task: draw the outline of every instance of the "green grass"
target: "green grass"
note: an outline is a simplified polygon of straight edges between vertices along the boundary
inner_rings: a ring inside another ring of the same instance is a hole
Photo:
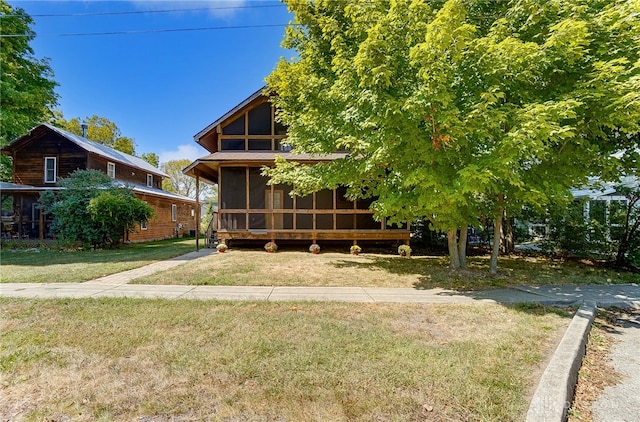
[[[144,243],[134,243],[125,245],[118,249],[91,251],[61,251],[43,248],[18,249],[2,248],[0,252],[1,271],[0,276],[0,283],[80,282],[146,265],[155,262],[175,257],[195,250],[195,239],[169,239],[161,241]]]
[[[589,262],[558,260],[540,257],[515,256],[499,258],[499,276],[493,277],[488,275],[489,256],[469,257],[467,269],[454,272],[448,269],[447,257],[427,256],[416,256],[409,258],[402,258],[396,255],[374,254],[367,253],[354,256],[347,253],[325,252],[318,255],[292,250],[269,254],[259,250],[233,249],[225,253],[204,257],[168,271],[137,279],[132,283],[149,284],[235,285],[322,286],[358,286],[436,288],[466,289],[500,287],[515,285],[582,284],[604,284],[640,282],[639,274],[605,268]]]
[[[2,309],[0,339],[0,371],[3,381],[0,403],[0,419],[33,420],[246,420],[365,421],[456,420],[513,421],[522,420],[544,356],[548,354],[560,328],[567,326],[570,314],[538,306],[510,307],[492,304],[455,305],[303,303],[274,303],[111,299],[89,300],[36,300],[0,299]]]

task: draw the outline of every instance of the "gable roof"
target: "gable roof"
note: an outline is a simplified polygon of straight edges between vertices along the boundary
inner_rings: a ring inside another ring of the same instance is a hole
[[[245,107],[253,101],[263,95],[263,91],[265,90],[266,86],[262,87],[233,108],[200,131],[194,136],[194,140],[198,143],[199,139],[213,129],[218,125],[229,118],[240,110]]]
[[[164,177],[168,177],[168,175],[144,160],[138,157],[133,156],[98,143],[70,132],[59,128],[47,123],[43,123],[30,130],[30,133],[18,138],[13,141],[3,149],[12,150],[12,146],[26,141],[37,131],[45,129],[56,133],[86,151],[118,163],[123,164],[143,170],[146,172]]]
[[[592,177],[586,186],[571,190],[572,195],[576,198],[582,198],[597,199],[601,197],[614,196],[617,194],[617,187],[620,186],[634,189],[640,187],[640,179],[632,175],[625,175],[617,182],[603,182],[597,177]]]

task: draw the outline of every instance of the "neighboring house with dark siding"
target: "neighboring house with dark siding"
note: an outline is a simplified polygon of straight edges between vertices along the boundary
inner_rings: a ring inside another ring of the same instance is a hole
[[[41,124],[31,130],[29,134],[19,137],[0,150],[13,158],[13,182],[0,184],[3,207],[1,233],[3,237],[44,239],[52,235],[49,231],[50,217],[40,212],[39,196],[41,192],[49,190],[54,191],[60,190],[59,181],[77,170],[99,170],[114,179],[114,183],[129,186],[138,198],[146,202],[154,208],[156,216],[128,235],[128,241],[144,241],[180,236],[196,229],[196,200],[162,190],[162,179],[169,176],[140,158],[121,152],[48,124]],[[12,206],[5,206],[11,198]]]

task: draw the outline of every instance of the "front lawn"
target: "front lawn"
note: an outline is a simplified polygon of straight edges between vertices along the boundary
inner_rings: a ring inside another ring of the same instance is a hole
[[[403,258],[396,255],[374,254],[367,253],[356,256],[347,253],[323,252],[317,255],[293,250],[281,251],[273,254],[258,250],[231,249],[225,253],[207,256],[167,271],[134,280],[133,283],[146,284],[240,285],[283,286],[343,286],[398,287],[469,289],[518,285],[579,284],[602,284],[639,282],[639,275],[600,267],[588,262],[552,260],[548,258],[519,256],[499,258],[499,276],[493,277],[488,276],[489,256],[469,257],[469,269],[453,272],[448,269],[447,256],[414,256],[410,258]]]
[[[0,251],[1,270],[0,275],[0,283],[53,282],[80,282],[139,267],[155,262],[179,256],[195,250],[195,239],[168,239],[163,241],[126,244],[117,249],[109,249],[94,251],[62,251],[44,248],[14,249],[4,246]]]
[[[333,421],[448,421],[453,420],[522,421],[544,362],[572,316],[564,311],[536,306],[509,307],[495,304],[451,305],[384,304],[226,302],[177,300],[91,299],[40,300],[0,299],[2,329],[0,333],[0,420],[148,421],[225,420]]]

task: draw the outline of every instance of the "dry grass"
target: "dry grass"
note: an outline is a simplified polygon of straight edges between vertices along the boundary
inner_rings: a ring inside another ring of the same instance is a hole
[[[134,283],[147,284],[237,285],[322,286],[344,286],[441,288],[467,289],[526,284],[533,285],[558,284],[596,284],[637,282],[637,274],[619,272],[598,267],[586,262],[560,261],[537,257],[502,257],[499,266],[500,275],[494,278],[488,275],[488,256],[470,257],[467,270],[453,272],[447,268],[447,257],[429,256],[417,256],[409,258],[402,258],[396,255],[367,253],[356,256],[347,253],[325,252],[318,255],[292,250],[270,254],[258,250],[232,249],[225,253],[208,256],[171,270],[135,280]]]
[[[614,340],[609,332],[615,328],[619,314],[625,311],[618,309],[599,309],[588,339],[586,350],[579,373],[573,401],[569,411],[568,422],[579,422],[592,421],[592,405],[607,386],[615,385],[619,377],[611,365],[609,357]]]
[[[1,392],[0,397],[0,420],[25,421],[103,420],[186,421],[196,420],[269,421],[419,421],[510,421],[522,420],[536,373],[559,330],[568,324],[571,315],[539,306],[509,307],[494,304],[440,305],[306,303],[258,303],[116,299],[84,300],[33,300],[1,299],[2,311],[0,347]]]

